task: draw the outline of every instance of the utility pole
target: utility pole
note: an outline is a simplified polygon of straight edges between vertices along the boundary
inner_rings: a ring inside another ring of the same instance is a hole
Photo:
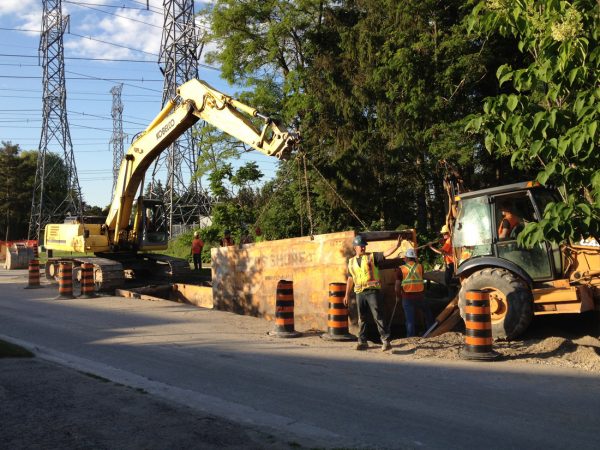
[[[123,124],[122,120],[123,106],[121,98],[123,83],[116,85],[110,90],[113,97],[111,114],[113,121],[113,133],[110,142],[113,152],[113,187],[112,191],[114,195],[124,152],[124,141],[127,137],[123,132]]]
[[[43,88],[42,101],[43,105],[41,135],[39,147],[28,235],[30,239],[39,239],[43,227],[51,221],[61,220],[65,215],[70,214],[80,217],[83,215],[81,194],[67,118],[63,36],[69,25],[69,17],[62,15],[61,0],[42,0],[43,8],[42,24],[39,54],[43,71]],[[58,161],[51,165],[47,155],[53,150],[62,156],[66,175],[65,195],[47,195],[46,181],[64,175],[59,173],[60,165]]]
[[[154,187],[160,170],[166,167],[167,177],[165,185],[165,203],[167,211],[168,228],[172,237],[175,233],[175,225],[181,224],[186,225],[200,220],[202,216],[207,216],[210,211],[208,197],[202,189],[199,178],[195,177],[199,152],[195,129],[191,128],[175,142],[154,166],[151,187]],[[200,41],[195,23],[194,4],[193,0],[164,0],[164,21],[159,63],[160,69],[164,76],[163,95],[162,102],[163,106],[176,95],[176,87],[189,80],[198,77],[198,60],[201,52]]]

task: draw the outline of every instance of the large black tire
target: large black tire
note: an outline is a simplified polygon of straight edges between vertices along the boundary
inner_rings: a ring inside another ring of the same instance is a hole
[[[533,296],[531,290],[525,282],[508,270],[499,268],[487,268],[473,273],[463,282],[459,295],[459,305],[461,317],[465,318],[464,311],[466,303],[465,295],[468,290],[491,289],[490,296],[492,319],[492,332],[494,338],[510,340],[516,338],[526,330],[533,317]]]

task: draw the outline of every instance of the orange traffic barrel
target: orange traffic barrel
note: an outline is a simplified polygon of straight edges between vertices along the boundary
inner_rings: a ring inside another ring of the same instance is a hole
[[[38,244],[36,240],[33,244],[33,254],[35,259],[38,259],[39,257],[39,253]]]
[[[476,360],[493,360],[497,359],[501,356],[493,350],[493,343],[491,317],[490,312],[489,293],[485,290],[468,290],[465,296],[466,301],[464,313],[465,327],[465,343],[460,353],[461,359]]]
[[[298,337],[302,334],[294,330],[294,304],[293,283],[292,281],[280,280],[277,285],[276,296],[275,329],[268,334],[274,336],[284,338],[293,338]]]
[[[74,299],[73,293],[72,270],[72,262],[62,261],[59,263],[58,276],[58,280],[59,288],[58,286],[59,294],[55,299]]]
[[[40,278],[39,259],[33,259],[29,261],[28,274],[28,284],[24,289],[32,289],[41,287],[40,282]]]
[[[355,341],[357,337],[349,333],[348,322],[348,308],[343,302],[346,289],[346,283],[338,283],[329,283],[328,312],[328,320],[327,324],[328,328],[327,333],[322,335],[321,337],[328,340],[343,341]]]
[[[93,264],[89,263],[83,263],[80,268],[81,280],[81,298],[95,298],[96,296],[95,292],[94,273],[94,268]]]

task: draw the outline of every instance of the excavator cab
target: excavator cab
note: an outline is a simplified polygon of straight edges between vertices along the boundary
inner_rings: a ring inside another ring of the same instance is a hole
[[[162,201],[154,199],[146,199],[140,198],[138,201],[136,217],[139,220],[136,227],[137,231],[137,245],[139,250],[159,250],[166,249],[168,245],[168,232],[166,224],[166,220],[165,207]]]

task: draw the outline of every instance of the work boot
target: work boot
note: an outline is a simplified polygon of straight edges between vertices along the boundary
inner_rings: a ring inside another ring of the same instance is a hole
[[[381,350],[383,351],[387,351],[393,348],[388,340],[383,340]]]
[[[356,346],[356,350],[367,350],[368,348],[368,344],[365,342],[361,342],[359,341]]]

